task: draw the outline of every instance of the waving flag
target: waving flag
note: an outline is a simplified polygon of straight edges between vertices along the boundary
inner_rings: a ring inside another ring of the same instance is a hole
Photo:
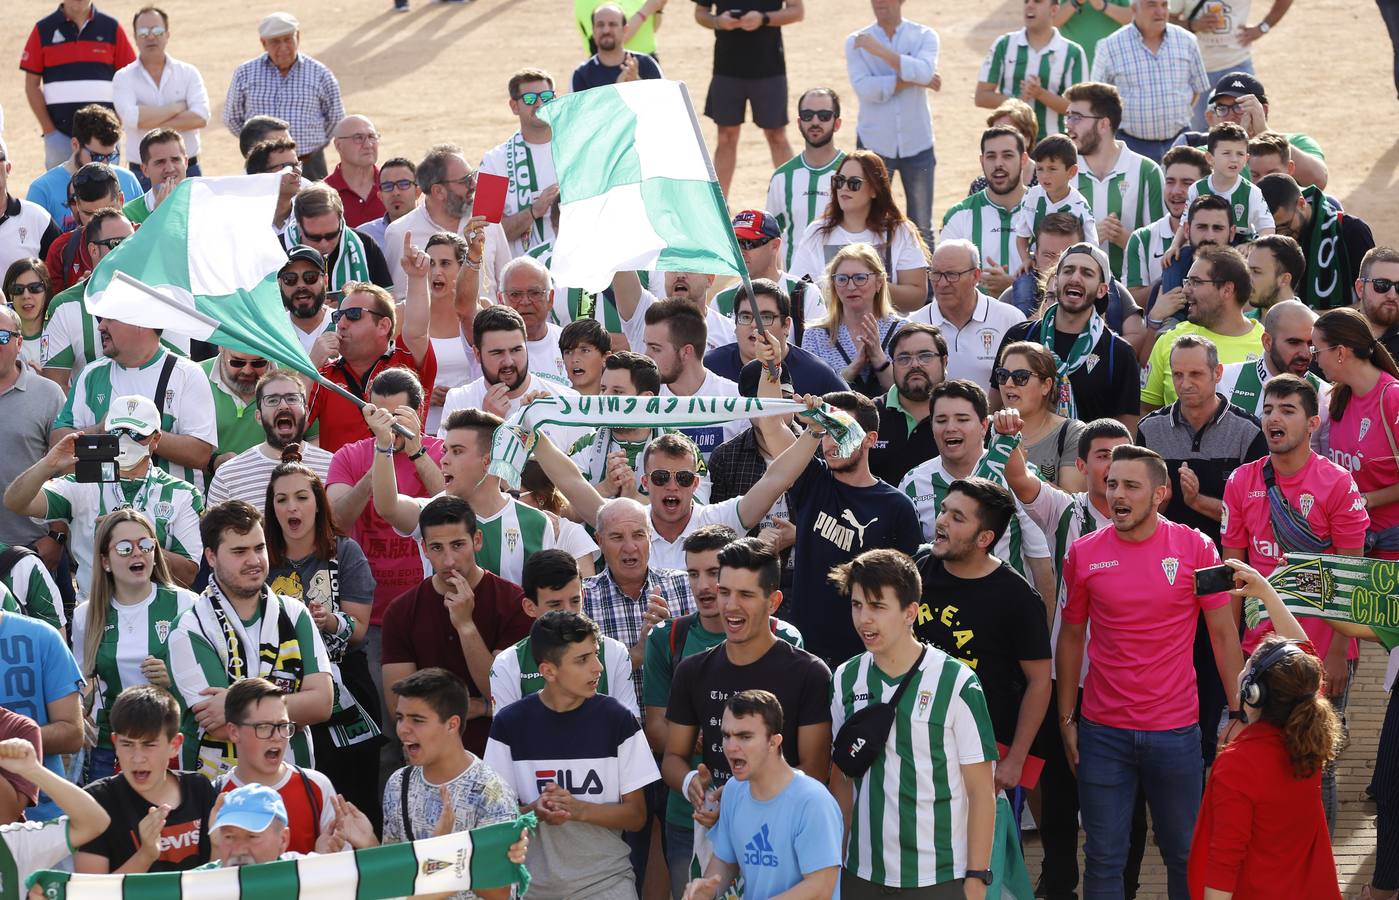
[[[543,107],[537,115],[552,127],[552,151],[559,184],[560,219],[550,268],[557,282],[595,292],[606,289],[617,271],[657,269],[746,276],[746,270],[728,218],[727,207],[708,156],[686,87],[677,81],[645,80],[594,88],[562,97]]]

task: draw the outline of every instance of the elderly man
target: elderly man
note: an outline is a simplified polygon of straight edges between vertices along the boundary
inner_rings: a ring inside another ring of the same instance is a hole
[[[366,116],[350,115],[336,125],[331,138],[341,161],[325,180],[326,184],[335,189],[341,197],[346,225],[357,229],[362,225],[385,215],[386,210],[379,192],[379,169],[377,165],[380,137],[372,122]]]
[[[982,274],[980,254],[975,244],[965,238],[941,242],[934,253],[930,269],[934,301],[909,315],[909,321],[928,323],[937,327],[947,342],[948,356],[945,379],[966,379],[989,391],[997,351],[1008,329],[1025,318],[1016,307],[991,297],[981,291],[978,286]]]
[[[327,177],[327,166],[324,150],[333,128],[345,117],[337,78],[324,64],[299,51],[299,21],[290,13],[274,12],[261,20],[258,31],[264,54],[241,64],[234,72],[228,91],[224,115],[224,124],[236,137],[249,117],[261,114],[284,115],[289,122],[291,136],[296,142],[304,174],[313,181]]]
[[[1179,134],[1191,125],[1195,99],[1210,88],[1198,43],[1192,34],[1168,21],[1169,0],[1132,0],[1133,21],[1098,43],[1090,80],[1114,85],[1122,95],[1123,115],[1118,136],[1134,151],[1157,163]]]
[[[320,253],[325,262],[328,279],[327,292],[332,299],[338,299],[349,284],[369,282],[387,289],[392,287],[393,280],[383,253],[377,244],[358,233],[347,222],[340,194],[329,184],[322,183],[306,186],[296,194],[293,203],[294,220],[282,234],[283,243],[289,250],[297,246],[308,246]]]
[[[384,212],[382,216],[358,226],[359,233],[374,240],[381,250],[385,249],[387,227],[415,209],[422,194],[417,183],[417,165],[404,157],[394,157],[383,164],[378,170],[375,189]]]
[[[179,132],[165,127],[159,127],[146,133],[138,145],[138,156],[141,161],[142,177],[150,187],[144,194],[128,201],[122,208],[125,215],[136,225],[143,223],[185,177],[189,176],[190,161],[187,155],[184,140]]]
[[[132,23],[138,50],[138,59],[119,70],[112,79],[113,98],[116,111],[127,131],[126,154],[128,163],[147,190],[158,181],[145,172],[146,161],[142,155],[140,165],[135,162],[143,135],[154,129],[170,129],[181,136],[188,159],[189,175],[199,176],[200,130],[209,123],[210,107],[204,82],[197,67],[168,55],[167,46],[170,39],[170,25],[167,13],[158,8],[146,7],[136,14]]]
[[[549,321],[549,313],[552,307],[553,290],[549,272],[539,260],[530,256],[520,256],[510,261],[501,272],[497,300],[518,312],[525,322],[530,371],[551,378],[567,380],[567,372],[559,342],[562,329]]]
[[[506,141],[485,154],[479,171],[504,177],[508,180],[505,209],[501,224],[510,243],[511,256],[518,257],[540,244],[553,242],[555,234],[557,213],[558,187],[550,143],[552,135],[551,127],[538,117],[538,110],[555,97],[553,78],[540,69],[526,68],[513,73],[508,82],[510,111],[519,121],[519,130]]]
[[[5,271],[16,260],[27,257],[44,259],[60,231],[46,210],[33,202],[16,197],[9,189],[9,176],[12,168],[9,159],[9,152],[3,140],[0,140],[0,204],[4,204],[0,211],[0,272]]]

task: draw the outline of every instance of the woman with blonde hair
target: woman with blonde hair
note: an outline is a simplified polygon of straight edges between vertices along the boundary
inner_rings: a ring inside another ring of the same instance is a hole
[[[892,362],[887,352],[892,337],[904,321],[894,310],[887,276],[879,254],[871,244],[860,242],[841,247],[825,269],[822,284],[826,313],[825,320],[807,326],[802,341],[802,349],[817,356],[829,365],[854,389],[873,398],[886,393],[893,383]]]
[[[90,725],[95,728],[95,743],[91,745],[88,782],[114,774],[115,754],[108,718],[109,709],[123,689],[145,683],[169,690],[171,681],[163,656],[171,628],[180,615],[193,606],[197,595],[174,584],[153,525],[141,511],[123,507],[103,516],[95,534],[93,575],[89,598],[75,609],[71,641],[83,675],[93,685],[94,699]]]
[[[1071,493],[1086,490],[1086,479],[1076,466],[1079,439],[1086,427],[1084,422],[1059,415],[1057,411],[1057,396],[1060,386],[1055,356],[1040,343],[1021,341],[1007,345],[1004,349],[999,367],[992,372],[992,384],[1000,393],[1003,407],[1017,409],[1022,419],[1021,435],[1026,458],[1037,467],[1041,478]]]
[[[909,312],[925,306],[928,301],[928,250],[916,226],[895,203],[887,171],[879,155],[866,150],[856,150],[846,155],[831,181],[831,196],[824,212],[813,220],[796,242],[790,275],[795,278],[810,277],[815,279],[828,269],[828,263],[841,248],[856,243],[865,243],[877,248],[893,305],[902,312]]]

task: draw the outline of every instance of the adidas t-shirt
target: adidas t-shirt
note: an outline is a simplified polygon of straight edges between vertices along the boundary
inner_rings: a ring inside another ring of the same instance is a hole
[[[839,805],[824,785],[796,769],[791,780],[776,796],[764,801],[753,796],[749,781],[731,781],[723,793],[719,819],[709,833],[715,855],[725,862],[739,864],[746,897],[765,898],[778,895],[797,885],[808,874],[841,866],[841,845],[844,827]],[[832,897],[841,896],[838,883]]]

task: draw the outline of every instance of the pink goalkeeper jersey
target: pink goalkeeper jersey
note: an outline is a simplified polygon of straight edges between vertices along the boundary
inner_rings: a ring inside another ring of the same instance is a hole
[[[1316,536],[1331,539],[1330,553],[1336,548],[1363,548],[1369,518],[1354,480],[1348,471],[1313,452],[1302,468],[1292,475],[1284,476],[1275,472],[1274,480],[1294,509],[1304,515]],[[1263,476],[1265,457],[1236,468],[1225,485],[1221,526],[1221,544],[1227,550],[1244,551],[1247,562],[1267,577],[1282,561],[1284,550],[1275,539]],[[1320,656],[1326,656],[1334,633],[1324,619],[1304,617],[1299,620]],[[1271,622],[1246,630],[1243,643],[1244,654],[1251,653],[1261,640],[1273,630]]]
[[[1389,429],[1399,442],[1399,381],[1382,371],[1377,385],[1364,395],[1352,395],[1342,415],[1332,420],[1329,439],[1330,459],[1351,472],[1360,491],[1367,493],[1395,484],[1399,479],[1399,469],[1380,414],[1380,400],[1382,395]],[[1379,531],[1399,524],[1399,502],[1369,510],[1372,530]],[[1399,553],[1392,552],[1372,554],[1386,558],[1399,558]]]
[[[1124,541],[1113,527],[1105,527],[1072,543],[1063,570],[1068,598],[1062,612],[1065,623],[1090,622],[1092,638],[1088,643],[1089,670],[1084,688],[1082,717],[1100,724],[1122,729],[1162,731],[1198,724],[1198,702],[1192,652],[1198,611],[1218,608],[1229,604],[1229,595],[1224,593],[1195,597],[1193,571],[1221,563],[1213,543],[1198,530],[1158,517],[1158,527],[1149,539],[1136,543]]]

